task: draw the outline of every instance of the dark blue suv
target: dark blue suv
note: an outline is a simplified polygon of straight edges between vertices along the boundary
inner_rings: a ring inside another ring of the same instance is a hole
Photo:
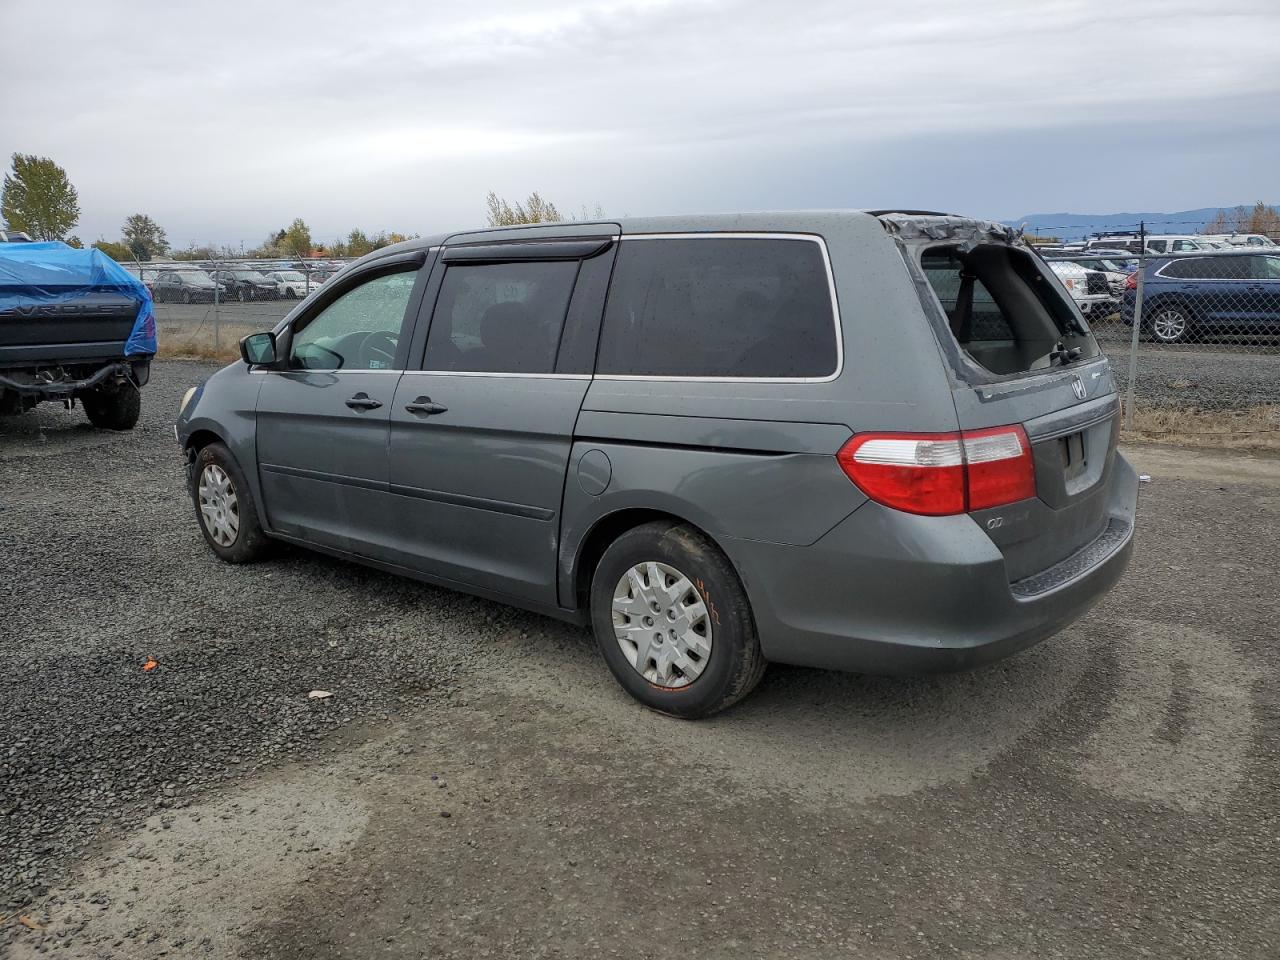
[[[1280,256],[1232,251],[1172,257],[1156,257],[1145,263],[1142,329],[1159,342],[1176,343],[1216,334],[1249,335],[1280,334]],[[1132,326],[1136,300],[1136,274],[1128,278],[1120,309],[1125,323]]]

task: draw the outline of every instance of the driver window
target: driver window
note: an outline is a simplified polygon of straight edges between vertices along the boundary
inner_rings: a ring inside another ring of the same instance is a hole
[[[330,370],[378,370],[394,368],[396,350],[409,298],[417,275],[416,271],[406,271],[377,277],[347,291],[317,314],[302,328],[293,334],[289,364],[295,369]]]

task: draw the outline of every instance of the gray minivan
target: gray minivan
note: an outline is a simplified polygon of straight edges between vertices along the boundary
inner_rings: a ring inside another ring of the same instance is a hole
[[[877,673],[915,673],[973,666],[1031,646],[1078,618],[1120,578],[1130,556],[1137,495],[1136,475],[1117,450],[1119,404],[1109,365],[1064,287],[1018,235],[1001,225],[935,213],[877,211],[677,217],[495,229],[414,240],[378,251],[349,266],[270,331],[242,340],[242,358],[184,396],[177,427],[198,520],[210,548],[227,562],[251,561],[278,539],[590,626],[618,682],[647,706],[682,717],[700,717],[730,705],[754,688],[768,661]]]

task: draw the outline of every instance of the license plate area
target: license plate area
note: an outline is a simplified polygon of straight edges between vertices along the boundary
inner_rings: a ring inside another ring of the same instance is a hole
[[[1070,481],[1078,478],[1086,472],[1088,468],[1087,449],[1084,432],[1080,431],[1060,438],[1059,443],[1062,460],[1063,475],[1066,480]]]

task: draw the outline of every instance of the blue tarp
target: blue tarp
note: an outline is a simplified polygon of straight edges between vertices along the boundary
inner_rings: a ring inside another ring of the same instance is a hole
[[[39,305],[70,304],[88,293],[101,292],[120,293],[139,303],[135,324],[125,346],[124,356],[155,355],[157,348],[156,320],[151,296],[144,284],[100,250],[73,248],[61,242],[34,242],[30,243],[0,243],[0,313]]]

